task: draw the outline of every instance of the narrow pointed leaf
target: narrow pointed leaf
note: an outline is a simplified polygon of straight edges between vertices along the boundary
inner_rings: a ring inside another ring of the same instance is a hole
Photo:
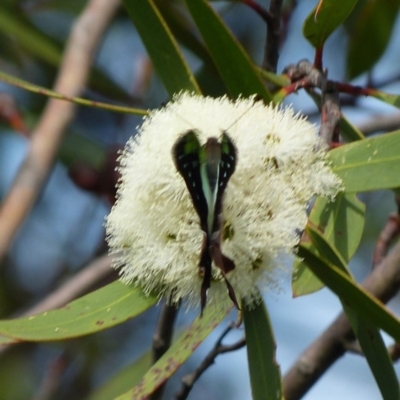
[[[352,308],[342,301],[343,308],[347,316],[352,327],[353,331],[357,338],[376,381],[380,389],[383,399],[388,400],[400,399],[399,384],[393,366],[393,364],[389,357],[386,347],[379,331],[368,319],[360,315]],[[350,277],[354,280],[346,263],[334,247],[332,247],[318,231],[309,227],[307,230],[308,237],[312,238],[313,243],[320,253],[327,259],[337,266]]]
[[[267,102],[271,102],[271,96],[261,79],[259,74],[254,65],[245,51],[232,34],[218,15],[211,6],[208,1],[202,0],[186,0],[186,4],[196,25],[199,30],[223,81],[232,97],[236,98],[240,95],[247,96],[258,94]]]
[[[325,287],[325,284],[308,268],[303,259],[296,257],[293,265],[292,280],[292,294],[293,298],[313,293]],[[317,252],[312,243],[305,242],[301,244],[306,248],[311,250],[309,251]]]
[[[365,137],[361,131],[356,127],[352,124],[350,122],[343,114],[342,116],[339,123],[339,124],[341,136],[346,140],[350,142],[361,140],[366,138]]]
[[[190,18],[187,13],[183,13],[182,7],[172,2],[167,2],[164,0],[155,0],[154,2],[175,38],[186,48],[194,54],[206,64],[212,64],[210,56],[207,50],[201,40],[193,29],[193,25],[189,18]]]
[[[321,0],[314,8],[307,17],[303,26],[303,34],[310,43],[317,49],[321,48],[324,44],[326,40],[335,29],[345,21],[357,3],[357,0],[338,1],[336,0]]]
[[[380,390],[383,400],[400,400],[399,383],[391,360],[379,330],[364,317],[360,316],[352,309],[343,304],[344,310],[361,347]]]
[[[85,400],[108,400],[113,399],[128,390],[139,382],[142,377],[151,366],[151,352],[148,351],[132,364],[124,368],[120,371],[107,382],[89,395],[89,397]]]
[[[279,87],[283,87],[288,86],[291,82],[287,75],[285,74],[276,74],[265,70],[260,68],[259,70],[262,77],[263,77],[268,81],[273,83]]]
[[[332,246],[336,248],[345,262],[349,261],[355,253],[360,243],[364,227],[365,217],[365,205],[359,200],[355,194],[351,194],[339,193],[333,202],[326,198],[321,197],[317,199],[311,212],[309,220],[312,226],[315,226],[319,231],[323,233],[325,238]]]
[[[393,94],[387,93],[373,89],[369,89],[369,95],[383,101],[388,104],[392,105],[395,107],[400,108],[400,96]]]
[[[34,316],[17,319],[0,321],[0,334],[21,341],[52,341],[73,338],[101,331],[124,322],[140,314],[155,304],[157,300],[155,297],[146,297],[139,288],[134,288],[116,281],[79,299],[72,302],[60,309],[50,311]]]
[[[311,251],[300,245],[298,252],[298,256],[303,257],[307,265],[319,279],[325,283],[340,299],[345,304],[378,328],[382,329],[397,341],[400,341],[400,320],[377,299],[363,289],[360,285],[355,282],[344,272],[338,267],[312,253]]]
[[[400,4],[399,0],[388,0],[384,1],[375,0],[371,1],[365,1],[361,2],[361,7],[355,18],[351,18],[350,24],[346,24],[349,32],[349,44],[347,52],[347,62],[349,79],[352,79],[364,72],[370,71],[375,64],[384,53],[390,40],[398,12]]]
[[[18,10],[18,11],[0,2],[0,31],[10,38],[18,49],[23,51],[24,56],[29,55],[48,64],[53,67],[58,68],[61,63],[62,57],[62,44],[58,43],[35,26]],[[92,68],[89,77],[89,84],[91,88],[104,94],[113,96],[118,99],[125,101],[130,99],[129,94],[115,83],[106,75],[96,68]],[[4,42],[0,45],[4,46]]]
[[[355,194],[348,194],[340,193],[336,197],[334,202],[330,202],[327,198],[317,198],[309,218],[309,225],[316,228],[333,247],[337,249],[341,257],[347,262],[351,259],[359,245],[363,231],[365,216],[365,205],[359,201]],[[324,285],[305,265],[302,261],[297,259],[294,266],[292,285],[293,295],[298,296],[314,292],[324,287]],[[307,247],[316,251],[315,246],[311,243],[306,243]]]
[[[328,260],[333,264],[339,268],[350,277],[354,279],[345,261],[341,256],[334,246],[333,247],[320,232],[310,226],[309,225],[306,229],[307,236],[310,237],[313,244],[317,250],[319,256]]]
[[[400,137],[400,131],[397,131],[376,137],[344,145],[328,153],[332,164],[333,170],[343,181],[346,193],[362,192],[382,189],[395,188],[400,186],[400,153],[399,149]]]
[[[144,44],[158,74],[170,96],[183,90],[191,91],[200,94],[200,90],[195,79],[180,50],[177,43],[170,30],[159,11],[152,0],[124,0],[123,3]]]
[[[118,397],[118,400],[133,399],[145,399],[161,385],[192,355],[194,351],[231,310],[231,307],[223,310],[214,311],[211,307],[205,309],[203,317],[198,317],[186,331],[181,334],[168,350],[147,372],[139,383],[130,391]]]
[[[282,384],[280,368],[276,361],[276,346],[273,332],[265,304],[262,302],[252,309],[244,308],[243,313],[246,337],[247,350],[249,369],[253,400],[282,400]]]
[[[6,34],[11,36],[19,45],[22,48],[31,54],[48,63],[54,66],[58,66],[61,60],[62,56],[61,48],[51,39],[42,32],[37,29],[33,24],[21,15],[8,9],[8,7],[0,4],[0,30]]]

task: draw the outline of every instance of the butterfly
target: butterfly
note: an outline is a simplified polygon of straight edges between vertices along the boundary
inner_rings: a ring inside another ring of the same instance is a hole
[[[221,246],[222,214],[222,207],[224,192],[230,178],[235,170],[237,162],[237,149],[225,130],[221,136],[220,141],[214,137],[208,138],[205,144],[201,146],[195,130],[188,130],[175,143],[172,150],[173,159],[177,170],[184,179],[195,209],[200,219],[200,226],[204,235],[199,261],[200,272],[203,277],[201,288],[201,315],[203,312],[207,298],[207,292],[211,285],[212,267],[212,261],[221,271],[228,290],[229,297],[239,310],[239,306],[233,288],[225,275],[236,267],[234,262],[222,253]]]

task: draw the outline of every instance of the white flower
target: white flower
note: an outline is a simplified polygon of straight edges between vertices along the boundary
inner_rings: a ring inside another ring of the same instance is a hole
[[[177,172],[171,152],[176,141],[187,131],[195,130],[202,145],[211,137],[219,138],[225,130],[237,147],[238,158],[236,169],[227,186],[223,202],[222,252],[235,262],[235,269],[227,274],[237,298],[251,305],[258,300],[258,288],[262,288],[274,281],[274,271],[281,266],[282,255],[290,254],[299,241],[299,234],[305,227],[307,220],[306,210],[310,200],[315,195],[334,196],[340,188],[340,181],[333,173],[327,163],[324,147],[317,136],[315,127],[289,108],[283,109],[266,105],[251,98],[232,101],[225,97],[217,99],[184,93],[176,96],[165,108],[151,112],[135,137],[129,140],[120,159],[122,176],[115,205],[107,219],[108,242],[112,253],[116,254],[114,267],[119,268],[123,282],[139,284],[147,294],[153,291],[160,296],[165,295],[172,304],[183,298],[189,307],[200,305],[200,290],[203,278],[199,273],[199,259],[204,235],[200,227],[199,219],[182,176]],[[206,306],[229,304],[226,286],[220,270],[213,265],[212,272],[213,276]]]

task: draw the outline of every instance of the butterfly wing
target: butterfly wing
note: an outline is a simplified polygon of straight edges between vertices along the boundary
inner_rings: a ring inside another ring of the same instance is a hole
[[[216,266],[223,272],[229,296],[238,309],[239,307],[234,291],[225,274],[235,268],[234,262],[223,254],[220,247],[220,236],[222,215],[222,203],[224,192],[230,178],[236,169],[237,150],[232,141],[227,134],[223,132],[221,143],[218,143],[216,139],[210,138],[205,145],[201,146],[195,131],[189,129],[175,144],[172,151],[174,161],[177,169],[183,178],[191,196],[194,207],[200,219],[200,225],[205,234],[201,251],[199,265],[203,274],[203,280],[201,288],[201,307],[202,313],[206,303],[207,293],[211,283],[211,264],[213,259]],[[210,225],[209,217],[213,218]]]
[[[202,187],[202,181],[200,171],[200,156],[201,146],[194,130],[190,130],[177,140],[172,150],[173,158],[176,168],[183,178],[190,194],[195,209],[200,219],[200,224],[203,231],[207,233],[207,221],[208,209],[207,202],[204,195]]]
[[[218,187],[214,211],[214,216],[213,231],[216,231],[220,229],[220,225],[219,227],[221,217],[223,200],[224,193],[227,186],[229,180],[234,172],[236,168],[237,160],[237,151],[235,146],[230,138],[226,132],[223,132],[220,147],[221,145],[221,155],[219,168]]]

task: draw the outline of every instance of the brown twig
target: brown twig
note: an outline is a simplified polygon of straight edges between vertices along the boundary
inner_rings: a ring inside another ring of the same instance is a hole
[[[332,364],[346,352],[346,348],[345,344],[355,339],[349,323],[345,315],[342,312],[337,318],[302,354],[286,374],[283,381],[284,389],[284,398],[287,400],[293,400],[301,398],[314,384]],[[400,285],[400,242],[398,242],[392,250],[370,274],[364,281],[362,285],[366,290],[385,303],[398,292]]]
[[[373,254],[373,258],[372,267],[374,268],[381,263],[393,241],[400,233],[400,217],[399,213],[396,213],[389,215],[388,220],[385,226],[380,233],[379,237],[376,244]],[[397,202],[399,205],[399,198],[397,198]]]
[[[362,132],[367,136],[367,135],[381,131],[385,131],[383,132],[399,129],[400,127],[400,113],[396,112],[395,114],[389,115],[378,115],[358,125],[358,129]]]
[[[27,155],[0,210],[0,259],[5,255],[17,230],[35,202],[54,162],[59,145],[66,127],[74,115],[75,106],[71,103],[50,99],[37,126],[33,132]],[[66,49],[54,89],[59,92],[68,96],[77,96],[83,91],[95,50],[104,31],[119,5],[119,0],[91,0],[73,25]]]
[[[325,85],[322,88],[321,111],[321,122],[319,134],[325,144],[326,143],[330,148],[333,143],[339,143],[339,123],[341,116],[339,94],[336,85],[331,81],[326,81]]]
[[[267,34],[262,65],[262,67],[268,71],[276,72],[279,56],[279,51],[281,36],[281,13],[283,0],[271,0],[269,8],[269,13],[271,16],[270,20],[267,24]]]
[[[400,343],[394,343],[394,344],[388,347],[388,352],[390,357],[393,362],[397,362],[400,358]]]
[[[159,359],[161,358],[163,354],[167,351],[171,344],[175,321],[179,310],[179,304],[175,305],[169,305],[165,302],[160,312],[160,316],[158,322],[156,331],[153,337],[153,346],[152,357],[153,365]],[[151,395],[150,400],[157,400],[161,399],[165,388],[165,384],[163,384]]]
[[[311,89],[318,88],[321,92],[321,115],[320,136],[329,148],[332,144],[339,142],[339,123],[341,115],[340,107],[339,94],[338,88],[340,84],[327,79],[326,73],[317,68],[305,59],[296,64],[290,65],[285,68],[284,72],[291,79],[292,83],[284,89],[287,94],[297,91],[300,88]]]
[[[243,338],[237,342],[231,345],[223,345],[222,341],[226,336],[235,326],[235,324],[230,324],[224,331],[219,338],[213,348],[194,372],[182,378],[182,386],[180,390],[176,395],[176,400],[185,400],[189,394],[193,387],[195,383],[206,370],[212,365],[213,365],[215,360],[218,355],[237,350],[245,346],[246,344],[245,338]]]
[[[10,94],[4,93],[0,93],[0,120],[4,120],[7,123],[16,131],[20,132],[24,136],[29,136],[29,130],[26,125],[15,100]]]
[[[262,68],[268,71],[276,72],[279,55],[279,48],[281,37],[281,12],[283,0],[271,0],[268,10],[253,0],[242,0],[242,2],[251,8],[266,22],[267,28],[267,32]]]
[[[53,399],[56,392],[58,388],[63,374],[70,362],[69,358],[65,352],[50,363],[47,369],[43,380],[36,395],[33,398],[33,400],[49,400]]]

